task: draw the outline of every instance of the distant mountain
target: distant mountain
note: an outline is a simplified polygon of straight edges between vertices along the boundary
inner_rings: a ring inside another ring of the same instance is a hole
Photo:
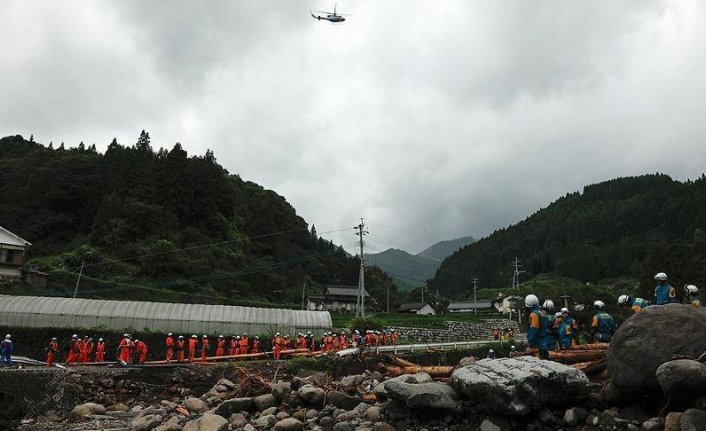
[[[398,287],[404,290],[416,288],[423,281],[433,277],[442,260],[453,253],[461,247],[475,241],[471,236],[457,239],[438,242],[416,255],[411,254],[405,251],[391,248],[380,253],[364,255],[367,261],[377,266],[391,276]]]
[[[439,261],[440,262],[457,251],[461,248],[476,241],[473,237],[469,236],[450,240],[441,241],[429,247],[416,255],[416,256],[423,257]]]

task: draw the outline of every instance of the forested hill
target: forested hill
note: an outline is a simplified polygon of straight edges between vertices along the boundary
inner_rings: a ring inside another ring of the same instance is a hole
[[[82,143],[76,148],[44,146],[17,136],[0,139],[0,224],[34,244],[29,250],[31,261],[51,274],[50,294],[72,293],[82,261],[84,267],[78,296],[90,297],[232,303],[283,302],[300,303],[303,283],[307,283],[309,292],[321,290],[325,284],[357,285],[359,260],[348,256],[342,249],[320,238],[280,195],[229,173],[217,163],[214,154],[208,150],[204,156],[189,156],[179,143],[169,149],[153,150],[148,134],[143,131],[135,145],[123,146],[113,140],[103,155]],[[388,276],[376,268],[369,268],[365,287],[382,304],[387,286],[396,298],[396,288]]]
[[[517,256],[528,273],[521,276],[525,279],[541,273],[550,273],[589,282],[625,276],[640,280],[643,285],[653,285],[652,275],[661,271],[667,272],[676,287],[688,282],[697,284],[706,280],[706,178],[702,177],[696,181],[678,182],[665,175],[657,174],[616,179],[584,187],[583,193],[576,192],[566,195],[517,224],[495,232],[491,235],[463,248],[442,263],[430,285],[448,297],[462,297],[467,290],[472,276],[478,276],[482,287],[491,288],[507,287],[511,284],[512,272],[511,261]]]

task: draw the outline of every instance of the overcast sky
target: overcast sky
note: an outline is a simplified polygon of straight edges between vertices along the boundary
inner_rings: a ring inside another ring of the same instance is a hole
[[[391,1],[339,0],[338,11],[352,14],[343,25],[313,20],[308,9],[331,9],[334,1],[92,1],[55,1],[1,0],[0,5],[0,135],[32,135],[41,143],[94,143],[102,150],[115,136],[121,144],[133,145],[142,129],[149,131],[155,148],[180,142],[193,155],[211,148],[224,168],[284,195],[302,217],[322,231],[352,229],[324,235],[354,252],[353,226],[364,216],[370,231],[367,251],[376,252],[393,246],[415,253],[437,241],[467,235],[480,237],[522,219],[561,196],[587,184],[622,176],[662,171],[678,179],[695,178],[706,170],[706,3],[695,1]]]

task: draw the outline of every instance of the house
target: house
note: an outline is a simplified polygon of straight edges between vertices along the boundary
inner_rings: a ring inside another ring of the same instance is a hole
[[[309,295],[307,299],[307,307],[309,310],[330,311],[355,311],[358,297],[358,286],[349,286],[331,285],[326,287],[325,293],[321,295]],[[366,308],[377,305],[366,289],[364,293]]]
[[[451,313],[459,313],[479,311],[480,312],[485,312],[494,311],[493,302],[486,300],[479,300],[481,301],[459,302],[452,302],[447,306],[447,311]]]
[[[518,301],[522,301],[522,297],[515,295],[500,295],[499,297],[493,300],[493,305],[497,311],[504,314],[508,314],[517,309]]]
[[[436,313],[435,309],[428,303],[409,303],[403,304],[398,308],[398,313],[403,313],[423,315],[435,315]]]
[[[0,277],[21,277],[24,263],[24,257],[27,249],[32,244],[1,226],[0,228]]]

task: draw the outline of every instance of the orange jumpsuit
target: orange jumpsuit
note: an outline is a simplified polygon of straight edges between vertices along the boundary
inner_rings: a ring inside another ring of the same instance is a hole
[[[91,362],[92,356],[93,358],[94,348],[94,344],[92,340],[89,340],[86,344],[86,349],[85,347],[86,353],[86,362]]]
[[[247,336],[242,336],[239,343],[240,349],[240,354],[246,354],[248,353],[249,345],[249,340]]]
[[[260,345],[260,340],[255,338],[252,344],[252,353],[259,353]]]
[[[209,343],[208,339],[204,338],[203,340],[202,338],[201,351],[201,358],[204,362],[205,361],[208,355],[208,351]]]
[[[225,347],[226,343],[225,339],[221,338],[219,338],[217,342],[217,347],[215,356],[224,356],[225,354]]]
[[[273,355],[275,360],[279,360],[281,355],[283,340],[281,337],[275,337],[273,340],[273,351],[274,355]]]
[[[129,359],[130,359],[129,363],[133,363],[136,351],[136,346],[135,341],[131,339],[130,341],[129,339]]]
[[[142,364],[147,360],[148,352],[148,348],[146,344],[142,341],[140,340],[136,345],[136,350],[138,357],[138,363]]]
[[[399,338],[399,334],[397,332],[393,332],[391,336],[392,345],[393,344],[397,344],[397,342]]]
[[[176,344],[177,350],[177,358],[179,362],[183,362],[185,359],[185,342],[183,339],[179,339]]]
[[[165,357],[166,361],[169,361],[173,359],[174,355],[174,346],[175,344],[174,339],[172,336],[168,336],[165,341],[166,349],[166,353]]]
[[[48,348],[47,358],[46,365],[49,366],[53,365],[55,358],[56,353],[58,353],[58,343],[55,341],[51,341]]]
[[[105,360],[105,342],[101,341],[99,341],[96,345],[96,362],[104,362]]]
[[[341,335],[339,339],[339,346],[342,350],[343,349],[347,348],[348,344],[347,337],[346,335]]]
[[[78,361],[82,363],[84,363],[88,362],[87,343],[88,345],[87,340],[83,339],[85,340],[79,341],[79,357]]]
[[[70,342],[69,352],[66,363],[68,364],[72,364],[77,362],[79,358],[80,350],[80,344],[79,340],[75,339],[72,339],[71,344]]]
[[[229,343],[229,355],[233,356],[238,354],[238,346],[237,342],[235,338],[231,338],[230,342]]]
[[[190,337],[188,346],[189,352],[188,359],[190,362],[195,360],[198,341],[196,338],[191,338]]]
[[[131,341],[127,338],[123,338],[120,342],[118,347],[119,351],[119,360],[127,363],[131,363],[131,351],[130,347]]]

